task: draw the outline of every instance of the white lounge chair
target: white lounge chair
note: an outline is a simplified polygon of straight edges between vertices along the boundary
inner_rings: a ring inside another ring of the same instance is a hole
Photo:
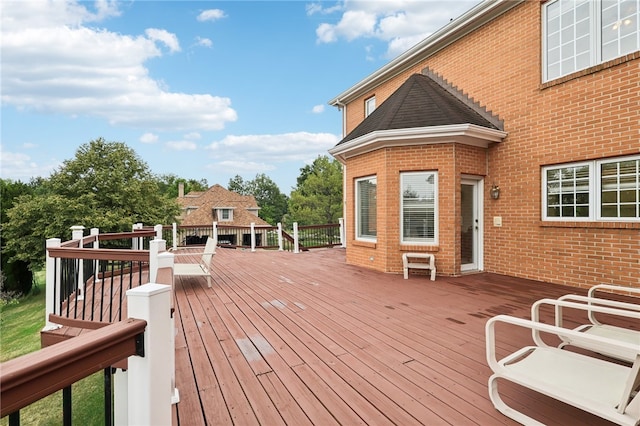
[[[588,334],[547,324],[504,315],[499,315],[489,320],[486,325],[486,345],[487,361],[493,373],[488,382],[490,398],[496,408],[505,415],[525,425],[542,425],[539,421],[507,405],[500,396],[498,388],[498,379],[504,379],[548,396],[621,425],[637,426],[640,422],[640,394],[638,390],[640,383],[640,346]],[[495,325],[501,322],[535,331],[554,334],[569,339],[577,338],[587,340],[600,347],[610,346],[617,351],[635,353],[634,364],[630,367],[555,347],[541,346],[526,346],[499,360],[496,355],[496,344]]]
[[[207,284],[210,289],[211,287],[211,279],[210,266],[212,258],[215,253],[216,244],[214,238],[208,238],[201,259],[199,263],[174,263],[174,271],[173,269],[174,276],[207,276]]]
[[[587,297],[594,299],[596,302],[601,303],[601,301],[610,301],[617,302],[617,300],[613,300],[610,298],[612,294],[619,293],[625,294],[626,293],[636,296],[637,302],[633,303],[623,304],[623,309],[635,310],[640,311],[640,288],[633,288],[629,287],[605,284],[601,284],[593,286],[589,289]],[[600,322],[595,318],[595,314],[589,311],[589,318],[592,324],[596,325],[600,325]],[[569,297],[568,295],[560,298],[561,299]]]
[[[558,347],[562,348],[569,345],[586,349],[627,362],[634,362],[635,356],[634,352],[620,352],[606,345],[602,347],[596,346],[589,340],[581,339],[586,334],[603,337],[624,342],[640,347],[640,330],[603,323],[596,318],[597,313],[632,319],[640,327],[640,305],[613,300],[577,295],[566,295],[558,299],[542,299],[533,304],[531,310],[531,317],[533,321],[540,322],[540,308],[546,305],[553,306],[555,314],[555,326],[564,327],[564,309],[573,309],[586,311],[590,323],[580,325],[572,330],[582,333],[572,338],[563,338]],[[547,346],[539,332],[533,330],[533,339],[538,346]]]

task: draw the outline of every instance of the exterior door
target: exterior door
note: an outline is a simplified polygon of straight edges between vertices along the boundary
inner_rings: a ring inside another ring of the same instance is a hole
[[[482,189],[482,180],[472,179],[463,179],[461,186],[461,214],[460,237],[460,248],[461,272],[481,270],[483,268],[482,259],[483,240],[482,199],[481,193]]]

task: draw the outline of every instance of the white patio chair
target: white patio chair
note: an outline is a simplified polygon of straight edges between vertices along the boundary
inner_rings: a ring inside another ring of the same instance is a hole
[[[487,361],[493,373],[488,382],[490,398],[496,408],[505,415],[525,425],[542,425],[539,421],[507,405],[500,396],[498,386],[498,379],[507,380],[621,425],[637,426],[640,422],[640,394],[638,390],[640,383],[640,346],[538,322],[504,315],[499,315],[489,320],[486,325],[486,347]],[[610,346],[619,352],[635,353],[634,363],[631,367],[554,347],[544,346],[526,346],[499,360],[496,355],[496,338],[495,327],[496,323],[505,323],[535,331],[554,334],[564,339],[580,338],[599,347]]]
[[[608,338],[635,345],[640,348],[640,330],[603,323],[596,318],[596,313],[604,314],[627,318],[634,320],[636,325],[640,326],[640,304],[629,303],[592,296],[590,291],[590,296],[572,295],[565,295],[558,299],[542,299],[533,304],[531,310],[531,317],[533,321],[540,322],[540,310],[542,306],[549,305],[554,308],[555,316],[555,326],[564,327],[564,308],[585,311],[590,321],[572,329],[581,333]],[[627,362],[633,362],[635,358],[635,353],[621,352],[617,351],[608,346],[600,347],[593,345],[591,341],[582,339],[579,335],[573,338],[563,338],[558,347],[562,348],[569,345],[586,349]],[[539,332],[533,330],[533,339],[538,346],[547,346]]]
[[[199,263],[174,263],[174,276],[207,276],[207,284],[210,289],[211,287],[211,277],[210,266],[212,258],[215,253],[215,240],[212,238],[208,238]]]
[[[617,293],[630,293],[638,299],[633,303],[629,303],[628,306],[624,306],[623,309],[627,309],[640,311],[640,288],[633,288],[629,287],[605,284],[601,284],[593,286],[589,289],[587,297],[594,299],[599,303],[606,300],[611,302],[610,295]],[[595,317],[595,313],[590,311],[589,314],[589,318],[592,324],[597,325],[602,325]],[[559,298],[561,299],[570,297],[570,295]]]

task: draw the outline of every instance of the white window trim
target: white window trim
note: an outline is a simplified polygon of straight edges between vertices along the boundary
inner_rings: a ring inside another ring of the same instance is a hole
[[[369,116],[376,108],[376,99],[375,95],[365,99],[365,118]]]
[[[559,164],[547,166],[543,166],[541,172],[542,220],[548,222],[638,222],[639,218],[634,218],[618,217],[614,218],[608,217],[602,217],[600,212],[601,198],[601,164],[640,160],[640,155],[633,155],[627,156],[603,159],[580,162]],[[570,167],[583,166],[585,165],[589,167],[589,217],[547,217],[547,170],[552,169],[556,169]]]
[[[216,208],[216,218],[217,216],[219,222],[229,222],[233,221],[233,208],[227,207],[223,207],[221,208]],[[222,218],[222,213],[225,209],[229,211],[229,218],[225,219]]]
[[[614,218],[601,216],[601,195],[602,193],[600,185],[601,179],[601,164],[614,163],[625,161],[635,161],[640,160],[640,154],[635,156],[621,157],[610,159],[603,159],[595,162],[595,172],[597,185],[594,199],[596,200],[596,220],[604,222],[636,222],[640,221],[640,218],[620,217]]]
[[[634,52],[629,52],[606,61],[602,60],[602,25],[601,0],[596,0],[590,1],[590,15],[591,19],[590,32],[591,39],[590,54],[590,64],[586,67],[574,70],[570,73],[564,74],[551,78],[548,77],[547,48],[547,10],[553,4],[562,0],[552,0],[544,4],[542,8],[542,55],[542,77],[543,83],[549,82],[600,64]]]
[[[400,192],[399,197],[400,203],[400,212],[399,216],[400,222],[400,242],[405,245],[428,246],[435,246],[439,244],[439,208],[438,195],[439,191],[438,180],[438,171],[419,171],[415,172],[400,172]],[[434,236],[433,240],[425,241],[404,241],[404,222],[403,211],[404,207],[403,202],[403,177],[409,175],[414,175],[417,174],[430,174],[434,175]]]
[[[355,179],[354,183],[355,203],[355,216],[355,240],[358,241],[370,242],[377,243],[377,204],[376,207],[376,237],[366,236],[360,236],[360,202],[361,202],[359,194],[359,182],[366,181],[373,179],[376,179],[376,199],[377,197],[377,175],[371,175],[369,176],[363,177]]]

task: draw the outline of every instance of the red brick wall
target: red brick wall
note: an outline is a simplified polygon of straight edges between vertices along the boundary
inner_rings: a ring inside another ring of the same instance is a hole
[[[451,146],[433,146],[383,150],[347,161],[347,180],[359,175],[389,173],[384,178],[378,177],[378,221],[385,217],[386,233],[378,236],[377,252],[384,246],[385,253],[374,253],[374,262],[365,253],[374,249],[349,246],[349,263],[365,264],[362,259],[380,270],[398,271],[400,259],[398,228],[398,170],[440,170],[440,241],[436,258],[440,273],[456,273],[456,255],[459,242],[455,236],[457,215],[446,219],[444,212],[459,210],[459,201],[449,199],[459,193],[461,173],[485,175],[484,270],[510,275],[577,286],[590,286],[601,282],[640,286],[640,223],[551,223],[541,221],[541,167],[545,165],[640,153],[640,52],[546,84],[541,83],[541,6],[539,2],[525,2],[495,20],[370,92],[348,104],[346,121],[348,132],[364,119],[364,99],[375,95],[378,106],[411,75],[428,67],[503,118],[508,136],[502,143],[494,144],[485,153],[477,153],[477,149],[455,145],[457,161],[447,167],[443,155],[452,161]],[[501,187],[500,200],[490,200],[489,189],[494,182]],[[503,227],[493,227],[493,216],[502,216]],[[353,203],[352,182],[347,192],[347,201]],[[348,207],[348,219],[352,229],[353,211]],[[414,155],[413,151],[421,149],[429,154]],[[387,194],[387,200],[382,200],[379,194]]]

